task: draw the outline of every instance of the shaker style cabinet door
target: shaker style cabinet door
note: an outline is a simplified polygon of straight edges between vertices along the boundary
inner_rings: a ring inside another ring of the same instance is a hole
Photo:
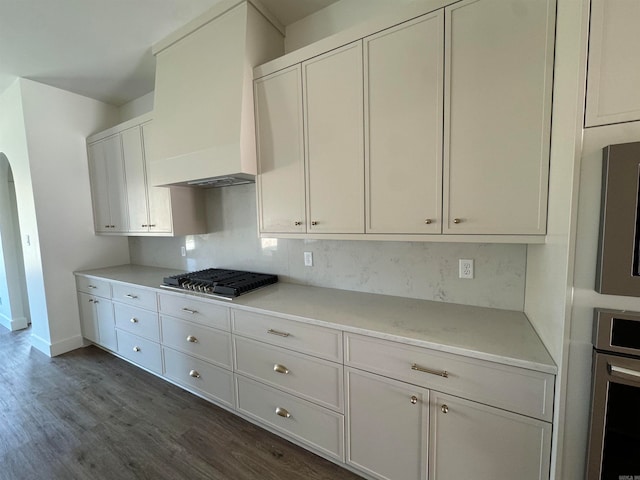
[[[109,193],[107,177],[107,168],[105,154],[104,141],[101,141],[88,145],[88,156],[92,198],[94,217],[94,228],[97,233],[107,233],[111,231],[111,217],[109,201]]]
[[[148,213],[146,183],[146,177],[141,132],[141,128],[137,126],[126,130],[121,133],[123,153],[127,186],[128,213],[129,215],[129,232],[148,232]]]
[[[347,463],[366,472],[374,478],[385,480],[427,480],[427,447],[429,407],[429,391],[425,389],[372,374],[349,368],[345,368],[347,395],[347,436],[346,459]],[[448,478],[476,478],[472,476]]]
[[[442,124],[444,13],[442,9],[364,39],[365,99],[365,133],[367,233],[429,234],[441,232],[442,188]]]
[[[446,8],[444,131],[444,205],[443,234],[545,234],[546,227],[554,34],[555,24],[555,0],[511,0],[507,2],[488,0],[465,0]]]
[[[153,233],[169,233],[173,232],[173,208],[180,208],[180,204],[176,205],[172,203],[170,188],[164,187],[155,187],[150,184],[149,179],[150,177],[149,172],[151,161],[149,153],[150,130],[153,128],[153,122],[147,122],[140,127],[142,132],[142,148],[144,157],[146,190],[148,197],[148,217],[149,231]],[[192,232],[197,233],[198,229],[193,229]],[[188,215],[193,216],[193,212]]]
[[[456,397],[431,391],[431,408],[430,417],[431,425],[429,447],[430,454],[429,467],[429,480],[473,479],[478,480],[514,479],[523,480],[540,480],[549,479],[551,434],[551,424]]]
[[[301,66],[299,64],[255,81],[254,86],[254,94],[256,114],[256,129],[258,160],[258,175],[257,180],[259,211],[259,224],[260,232],[271,233],[306,233],[305,200],[305,184]]]
[[[640,41],[640,3],[635,0],[591,0],[591,11],[587,87],[585,127],[640,120],[640,57],[637,52]]]
[[[96,310],[94,305],[95,297],[88,294],[79,292],[78,294],[79,310],[82,336],[88,340],[97,343],[99,342],[98,331],[98,323]]]
[[[363,83],[362,42],[358,41],[302,63],[303,75],[305,130],[305,144],[307,164],[307,233],[364,233],[364,176]]]

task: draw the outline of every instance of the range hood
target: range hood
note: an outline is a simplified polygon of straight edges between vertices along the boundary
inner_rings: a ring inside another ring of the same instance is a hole
[[[149,151],[151,162],[149,175],[153,186],[174,186],[215,187],[251,183],[257,174],[253,97],[253,67],[284,54],[282,29],[266,10],[248,1],[223,0],[198,18],[153,46],[152,50],[156,58],[156,79],[154,99],[154,119]]]

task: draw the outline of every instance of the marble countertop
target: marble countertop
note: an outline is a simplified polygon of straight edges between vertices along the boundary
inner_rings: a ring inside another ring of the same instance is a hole
[[[472,306],[334,289],[283,283],[277,283],[232,300],[210,300],[235,308],[274,314],[286,318],[340,329],[347,332],[364,334],[414,345],[553,374],[557,374],[557,368],[543,344],[523,312]],[[131,265],[123,265],[75,273],[120,282],[129,283],[151,288],[158,288],[163,277],[184,272],[175,270]]]

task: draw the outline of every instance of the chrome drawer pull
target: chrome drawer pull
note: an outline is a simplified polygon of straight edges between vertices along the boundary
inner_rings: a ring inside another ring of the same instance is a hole
[[[94,285],[88,285],[88,288],[95,289],[99,288],[98,287]]]
[[[138,297],[138,296],[130,294],[123,295],[127,298],[132,299],[137,299]]]
[[[202,376],[195,370],[191,370],[189,373],[190,376],[194,378],[199,378]]]
[[[269,334],[275,335],[283,337],[287,337],[291,335],[288,333],[280,332],[276,330],[270,329],[266,332]]]
[[[446,378],[448,378],[449,375],[447,371],[438,371],[429,369],[419,366],[415,363],[411,365],[411,370],[417,371],[434,375],[440,376]]]
[[[198,343],[198,339],[194,336],[192,335],[190,335],[186,337],[187,342],[192,343]]]
[[[418,399],[415,395],[410,397],[410,403],[414,405],[417,404],[418,400]]]
[[[137,323],[138,323],[138,319],[134,317],[133,316],[130,320],[130,322],[134,324]]]
[[[449,407],[445,404],[444,403],[441,407],[441,409],[442,413],[447,414],[449,411]]]
[[[185,307],[181,310],[191,314],[195,314],[199,312],[198,311]]]
[[[134,352],[140,352],[141,350],[142,349],[138,346],[134,346],[133,349]]]
[[[284,366],[280,364],[275,364],[273,368],[274,371],[281,374],[289,374],[289,370]]]
[[[291,416],[289,412],[285,409],[280,407],[277,407],[275,411],[276,414],[284,418],[290,418]]]

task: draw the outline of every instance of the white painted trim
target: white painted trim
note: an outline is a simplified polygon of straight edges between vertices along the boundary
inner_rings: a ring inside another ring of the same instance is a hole
[[[10,318],[0,313],[0,325],[5,327],[11,331],[15,331],[24,329],[28,327],[28,319],[25,317]]]
[[[544,235],[498,235],[462,234],[458,235],[448,234],[342,234],[294,233],[283,233],[263,232],[259,234],[260,238],[306,239],[321,240],[358,240],[381,241],[423,242],[444,243],[497,243],[520,244],[542,244],[549,243],[549,239]]]
[[[49,342],[36,335],[32,333],[31,336],[31,345],[38,350],[51,358],[51,346]]]
[[[129,128],[135,127],[137,126],[153,120],[153,111],[152,111],[126,121],[112,127],[106,130],[93,134],[87,138],[87,144],[90,144],[121,132]]]
[[[52,344],[32,333],[31,338],[31,345],[43,353],[50,357],[54,357],[82,347],[86,346],[83,338],[80,334]]]

